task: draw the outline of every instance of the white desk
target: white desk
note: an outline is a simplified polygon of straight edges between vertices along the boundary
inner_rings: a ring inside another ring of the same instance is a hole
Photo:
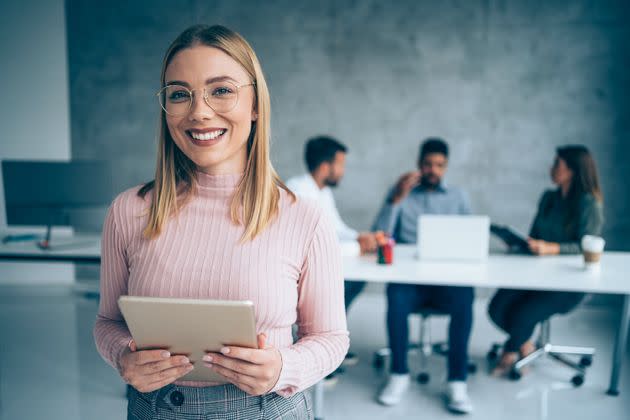
[[[73,235],[65,235],[53,236],[51,242],[51,248],[47,250],[43,250],[37,247],[35,241],[13,242],[4,244],[0,242],[0,260],[20,261],[31,262],[35,261],[48,262],[93,263],[100,263],[101,247],[100,234],[75,234]]]
[[[608,252],[603,255],[600,272],[592,272],[584,270],[582,256],[578,255],[536,257],[524,255],[515,255],[501,254],[491,255],[485,263],[444,262],[419,261],[415,256],[416,245],[396,245],[394,252],[394,265],[377,265],[375,256],[345,256],[343,261],[344,269],[344,278],[381,282],[501,288],[619,294],[624,296],[621,319],[618,328],[614,352],[610,383],[608,395],[619,395],[618,385],[622,359],[627,341],[630,318],[630,253]]]

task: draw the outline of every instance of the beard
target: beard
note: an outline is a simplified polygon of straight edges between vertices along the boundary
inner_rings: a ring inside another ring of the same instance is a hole
[[[325,180],[325,185],[331,188],[336,188],[340,180],[330,177]]]
[[[421,185],[426,188],[435,188],[439,186],[441,182],[441,180],[438,176],[431,174],[426,174],[421,177],[420,184]]]

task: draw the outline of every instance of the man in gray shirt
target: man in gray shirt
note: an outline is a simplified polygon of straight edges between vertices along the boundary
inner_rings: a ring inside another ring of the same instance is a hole
[[[387,323],[391,360],[390,376],[386,385],[378,396],[378,401],[385,405],[396,405],[409,385],[409,371],[407,365],[408,333],[408,315],[423,306],[429,306],[450,315],[448,367],[448,383],[446,391],[448,409],[459,414],[472,412],[472,404],[468,396],[466,384],[468,361],[468,343],[472,326],[473,289],[468,287],[433,286],[389,283],[387,287]],[[416,242],[418,216],[422,214],[444,214],[465,215],[471,213],[467,196],[459,189],[445,186],[442,180],[448,165],[448,146],[442,139],[432,138],[422,143],[418,164],[419,170],[404,174],[390,191],[374,225],[374,230],[382,230],[388,233],[399,243],[411,244]]]

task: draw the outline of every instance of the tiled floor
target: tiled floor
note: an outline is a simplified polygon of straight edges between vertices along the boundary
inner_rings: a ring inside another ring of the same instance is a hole
[[[56,419],[71,420],[124,418],[126,404],[123,384],[114,370],[103,362],[94,347],[91,330],[98,302],[71,293],[67,286],[29,288],[0,287],[0,418],[4,420]],[[520,383],[497,379],[487,376],[485,357],[490,342],[500,340],[501,336],[489,323],[485,314],[486,299],[479,298],[475,307],[475,325],[470,349],[480,371],[469,379],[469,389],[475,404],[475,412],[469,419],[573,419],[628,419],[630,411],[630,356],[626,357],[621,384],[621,396],[615,398],[604,395],[609,380],[614,328],[618,315],[603,308],[583,307],[574,314],[554,320],[551,335],[557,343],[597,346],[597,354],[583,387],[575,389],[570,385],[571,371],[549,360],[540,361]],[[397,407],[382,407],[373,400],[385,377],[384,373],[371,367],[372,352],[385,344],[384,316],[385,304],[382,294],[369,293],[360,297],[350,312],[349,321],[353,349],[361,358],[360,363],[346,371],[336,386],[326,392],[325,409],[327,419],[362,419],[401,418],[436,419],[453,417],[443,409],[441,397],[445,361],[437,356],[431,360],[432,381],[428,385],[413,384],[405,400]],[[444,338],[446,319],[434,319],[432,323],[435,338]]]

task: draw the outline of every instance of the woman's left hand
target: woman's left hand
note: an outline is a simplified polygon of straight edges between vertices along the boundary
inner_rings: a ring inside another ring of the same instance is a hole
[[[203,358],[205,366],[223,376],[230,382],[248,394],[255,396],[266,394],[275,386],[279,378],[282,367],[282,359],[278,349],[266,345],[266,334],[258,334],[258,349],[230,346],[223,347],[220,353],[208,352]]]
[[[536,255],[555,255],[559,253],[559,245],[556,243],[547,242],[543,240],[538,240],[530,238],[529,237],[528,242],[529,248],[532,253]]]

